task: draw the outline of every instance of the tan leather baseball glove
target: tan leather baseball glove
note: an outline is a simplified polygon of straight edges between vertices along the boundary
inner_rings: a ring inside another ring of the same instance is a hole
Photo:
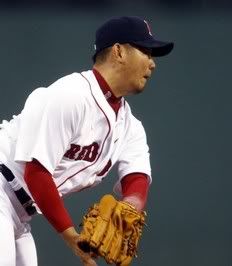
[[[102,197],[99,203],[94,204],[88,211],[84,217],[81,225],[82,229],[80,233],[80,242],[78,242],[79,247],[84,251],[93,253],[104,258],[108,264],[113,264],[123,266],[129,265],[133,257],[136,256],[136,252],[139,240],[141,236],[146,214],[145,212],[139,212],[131,205],[125,202],[116,200],[112,195],[107,194]]]

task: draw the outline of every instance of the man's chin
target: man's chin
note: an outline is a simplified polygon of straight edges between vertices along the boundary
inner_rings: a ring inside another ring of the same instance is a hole
[[[143,92],[144,90],[144,88],[140,89],[138,89],[135,94],[139,94]]]
[[[145,83],[144,85],[140,85],[142,86],[136,88],[135,93],[136,94],[142,93],[143,92],[145,88]]]
[[[145,82],[144,84],[140,84],[140,86],[136,86],[135,88],[135,85],[133,89],[131,89],[131,91],[130,95],[134,95],[139,94],[143,92],[145,88]]]

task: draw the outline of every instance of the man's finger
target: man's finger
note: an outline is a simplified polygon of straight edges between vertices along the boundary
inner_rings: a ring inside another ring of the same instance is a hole
[[[84,258],[86,259],[82,259],[84,266],[97,266],[97,264],[93,259],[89,258],[88,259]]]

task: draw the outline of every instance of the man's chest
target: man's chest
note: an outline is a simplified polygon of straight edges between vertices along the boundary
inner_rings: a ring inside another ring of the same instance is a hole
[[[110,170],[118,159],[127,139],[127,120],[121,116],[120,119],[112,121],[108,116],[102,117],[95,117],[93,116],[89,122],[84,123],[80,132],[74,136],[63,157],[60,163],[56,168],[54,176],[58,186],[65,186],[69,185],[72,189],[82,186],[86,187],[102,180],[102,179]]]
[[[114,153],[120,152],[120,148],[124,143],[126,139],[127,125],[127,120],[125,117],[121,117],[118,119],[113,119],[106,115],[104,116],[98,116],[93,114],[92,117],[88,117],[85,121],[81,128],[80,132],[73,138],[63,157],[64,160],[73,161],[78,161],[82,160],[91,163],[97,160],[101,159],[101,157],[105,158],[110,156]]]

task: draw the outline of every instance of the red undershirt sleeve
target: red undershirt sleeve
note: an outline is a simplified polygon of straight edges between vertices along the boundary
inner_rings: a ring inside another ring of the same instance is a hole
[[[121,180],[122,192],[123,198],[135,195],[138,196],[141,201],[142,206],[144,206],[146,205],[149,188],[149,183],[148,179],[146,175],[142,173],[132,173],[128,175],[127,175]]]
[[[50,173],[37,161],[33,160],[32,162],[27,162],[26,164],[24,178],[30,192],[33,198],[43,214],[50,223],[58,232],[62,232],[66,229],[73,226],[73,223],[64,205],[63,201],[59,195],[58,191]]]

